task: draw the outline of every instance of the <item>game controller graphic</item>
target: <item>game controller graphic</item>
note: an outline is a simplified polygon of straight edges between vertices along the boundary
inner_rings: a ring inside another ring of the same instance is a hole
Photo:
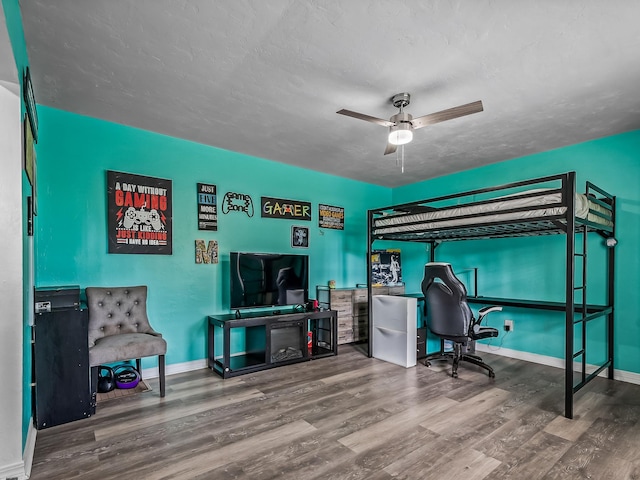
[[[227,192],[223,198],[222,207],[222,213],[227,214],[231,211],[241,211],[245,213],[251,218],[254,214],[254,209],[252,200],[250,195],[233,192]]]
[[[133,207],[129,207],[126,211],[123,218],[123,224],[125,228],[129,229],[134,225],[149,225],[156,231],[162,229],[162,224],[159,213],[154,209],[147,211],[143,209],[137,210]]]
[[[160,216],[156,209],[151,209],[148,213],[147,219],[149,224],[153,227],[154,230],[160,230],[162,226],[162,222],[161,221]]]

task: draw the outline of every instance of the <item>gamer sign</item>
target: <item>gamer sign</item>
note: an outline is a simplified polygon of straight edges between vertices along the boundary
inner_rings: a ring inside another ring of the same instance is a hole
[[[261,197],[261,217],[273,218],[294,219],[298,220],[311,221],[311,203],[285,199],[281,199],[269,197]]]

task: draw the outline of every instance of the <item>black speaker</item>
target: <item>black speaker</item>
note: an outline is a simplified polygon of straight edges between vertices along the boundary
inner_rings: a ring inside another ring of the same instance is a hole
[[[100,365],[98,368],[98,386],[97,388],[99,393],[106,393],[112,391],[116,387],[114,370],[109,367]]]

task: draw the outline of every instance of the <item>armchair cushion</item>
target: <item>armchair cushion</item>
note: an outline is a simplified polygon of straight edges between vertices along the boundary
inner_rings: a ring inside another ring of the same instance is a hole
[[[167,348],[166,341],[159,336],[142,333],[127,333],[125,334],[108,336],[97,340],[94,346],[89,349],[89,361],[91,366],[95,366],[107,363],[130,359],[134,359],[158,355],[165,355]]]

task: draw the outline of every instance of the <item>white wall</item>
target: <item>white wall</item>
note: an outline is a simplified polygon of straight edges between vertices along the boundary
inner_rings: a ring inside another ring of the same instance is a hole
[[[22,395],[23,369],[22,365],[23,323],[23,299],[22,204],[22,165],[20,111],[20,101],[17,95],[0,84],[0,231],[2,232],[0,254],[0,383],[2,390],[0,397],[0,478],[22,476],[24,472],[22,445]]]

